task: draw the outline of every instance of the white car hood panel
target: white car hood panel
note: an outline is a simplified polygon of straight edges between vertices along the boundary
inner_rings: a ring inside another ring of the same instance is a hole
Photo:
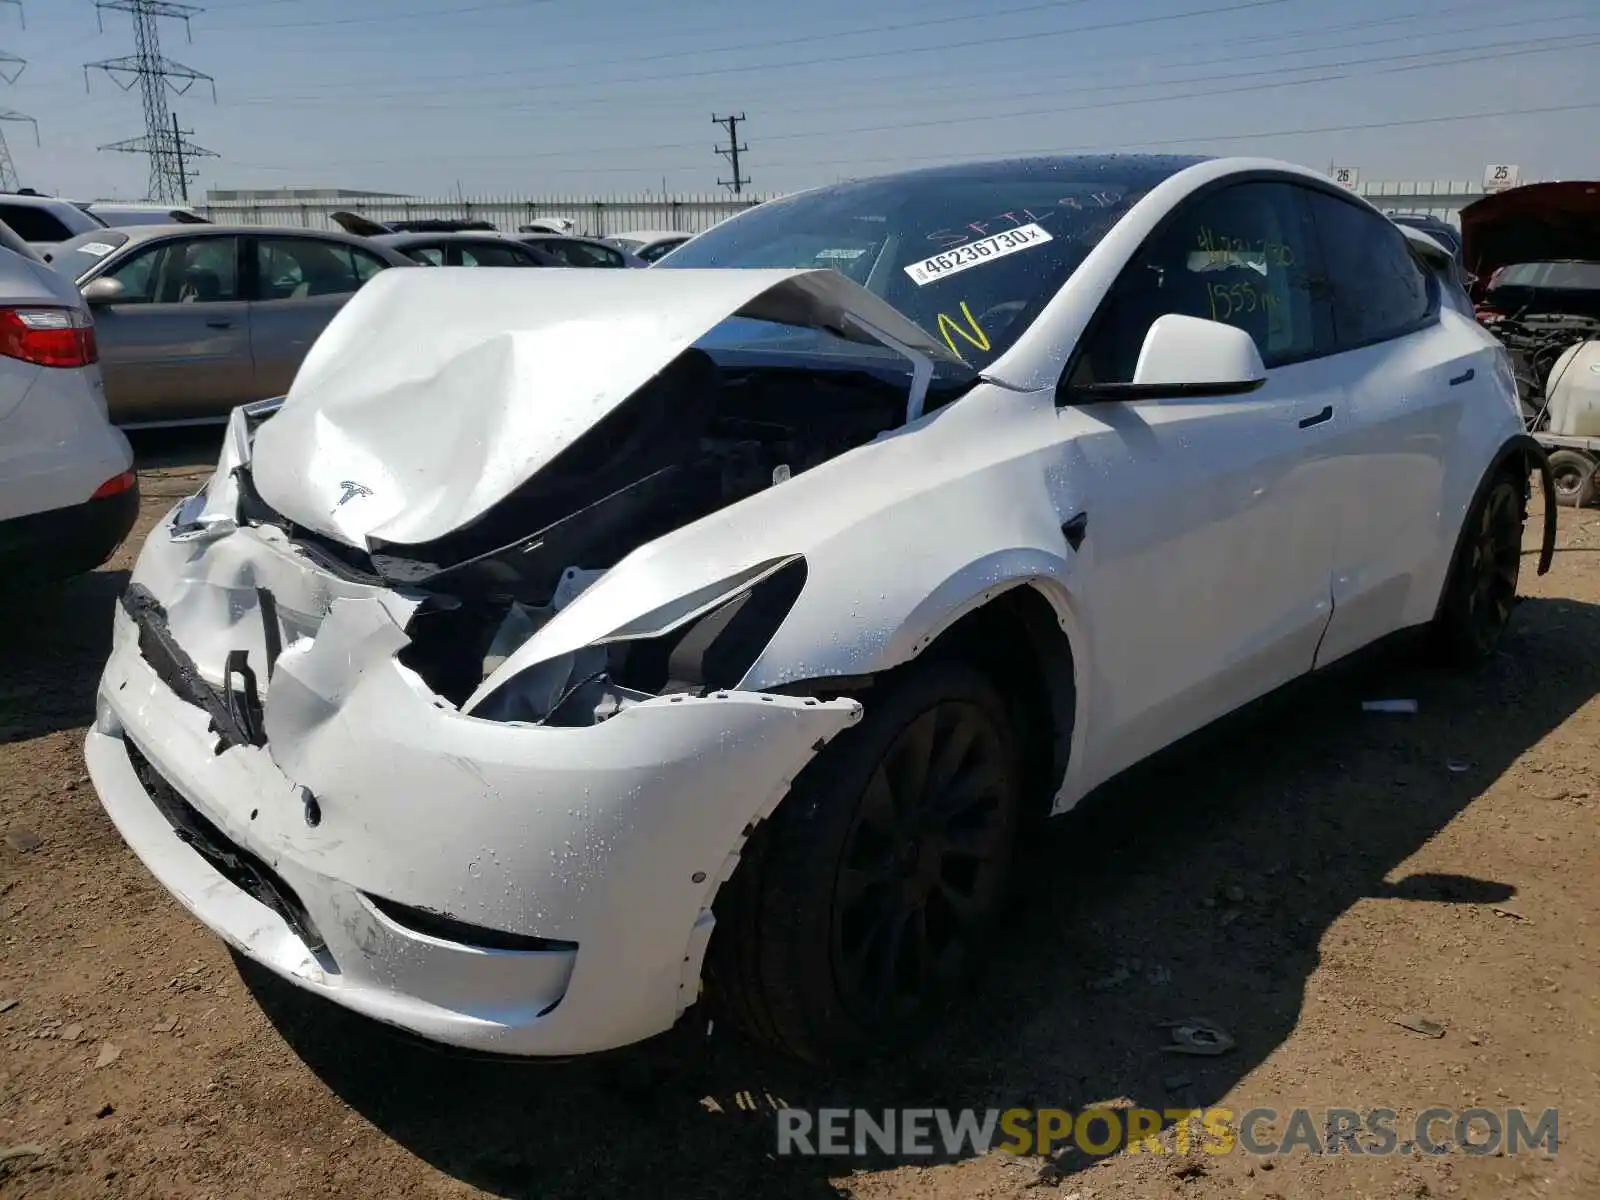
[[[928,358],[958,363],[947,348],[878,297],[831,270],[667,270],[644,272],[566,269],[437,269],[381,272],[350,300],[312,346],[279,412],[258,430],[252,455],[254,484],[267,504],[298,524],[359,546],[371,538],[400,543],[427,542],[472,521],[542,468],[720,322],[735,315],[835,330],[862,342],[879,340],[860,326],[862,320]]]

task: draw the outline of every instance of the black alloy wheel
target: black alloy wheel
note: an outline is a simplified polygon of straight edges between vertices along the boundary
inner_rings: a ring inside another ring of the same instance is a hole
[[[861,797],[835,879],[831,956],[842,999],[857,1019],[869,1024],[912,1012],[958,980],[973,943],[1003,890],[1013,838],[1012,772],[1007,741],[989,712],[977,703],[950,699],[931,707],[902,729],[890,744]]]

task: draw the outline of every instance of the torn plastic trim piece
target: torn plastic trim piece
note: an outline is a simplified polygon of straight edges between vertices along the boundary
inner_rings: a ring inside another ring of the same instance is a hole
[[[206,682],[195,663],[170,633],[165,608],[145,586],[136,583],[130,585],[121,598],[121,606],[138,628],[140,653],[157,675],[179,698],[204,710],[211,717],[211,727],[221,739],[217,752],[236,746],[254,744],[248,732],[240,723],[232,709]]]
[[[1554,477],[1545,447],[1529,434],[1520,434],[1508,439],[1496,461],[1497,468],[1520,452],[1523,459],[1523,469],[1527,474],[1538,473],[1540,477],[1543,502],[1543,523],[1540,554],[1537,570],[1537,575],[1544,576],[1552,567],[1558,528],[1558,515]]]
[[[927,394],[932,380],[935,365],[932,358],[859,315],[852,313],[847,315],[846,322],[855,325],[886,346],[900,354],[910,362],[912,367],[912,378],[909,390],[905,420],[908,425],[923,416]]]

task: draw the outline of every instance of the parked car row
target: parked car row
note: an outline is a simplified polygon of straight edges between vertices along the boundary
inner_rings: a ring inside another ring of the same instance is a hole
[[[106,399],[113,422],[123,428],[222,420],[234,406],[284,393],[310,347],[339,308],[377,272],[396,266],[641,268],[651,264],[609,241],[540,229],[510,234],[447,220],[417,220],[401,231],[349,213],[335,214],[347,231],[214,224],[200,219],[152,224],[137,220],[111,229],[86,207],[45,197],[11,197],[28,213],[66,206],[61,218],[80,227],[72,236],[50,243],[31,243],[48,265],[79,288],[95,312]]]
[[[0,586],[7,589],[93,570],[106,560],[128,533],[137,516],[139,493],[130,442],[108,421],[93,314],[73,283],[47,267],[27,243],[0,223]]]
[[[186,206],[95,201],[85,202],[43,195],[25,190],[12,193],[0,193],[0,219],[23,241],[36,248],[50,247],[80,234],[109,228],[151,224],[205,223],[206,219]]]

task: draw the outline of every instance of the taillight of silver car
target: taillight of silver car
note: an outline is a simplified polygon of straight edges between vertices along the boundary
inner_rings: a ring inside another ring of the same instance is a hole
[[[45,367],[71,368],[88,366],[98,361],[98,352],[92,315],[82,310],[62,307],[20,306],[0,306],[0,355]]]

